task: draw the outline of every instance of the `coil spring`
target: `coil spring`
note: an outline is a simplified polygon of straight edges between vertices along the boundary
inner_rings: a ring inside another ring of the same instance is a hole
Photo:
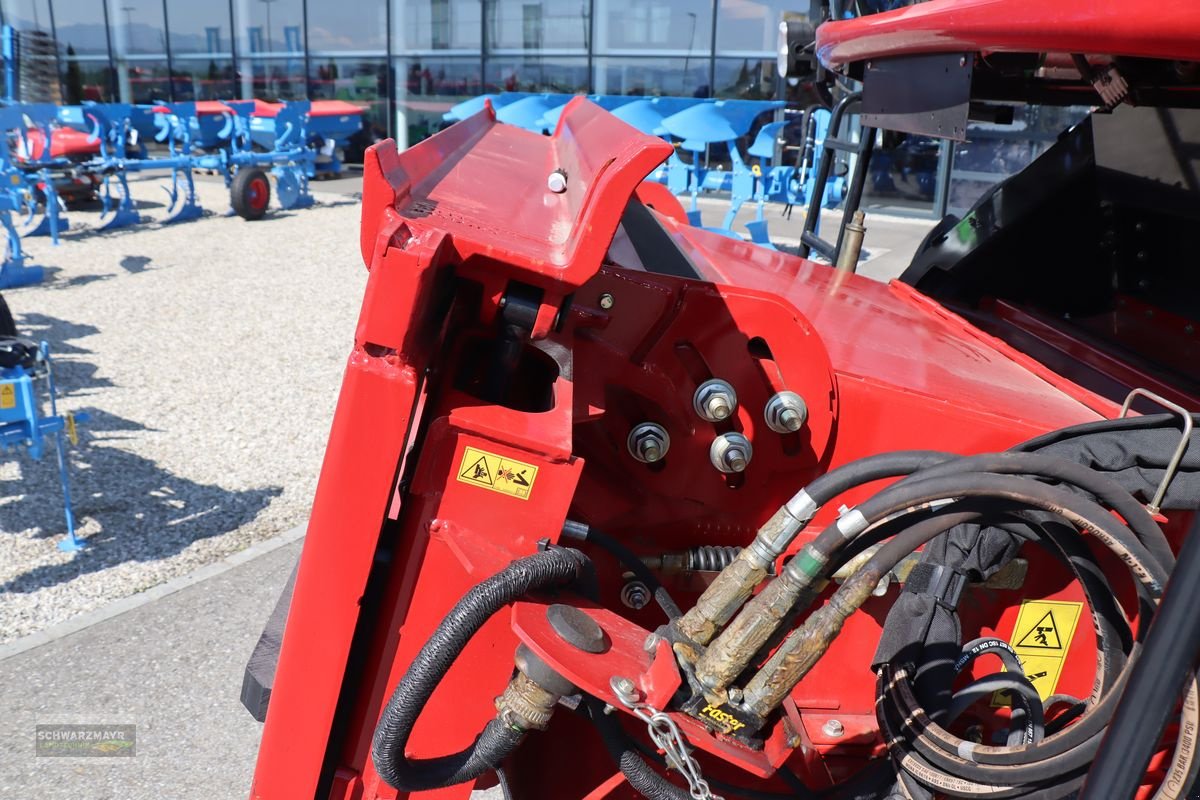
[[[699,546],[691,548],[687,551],[687,568],[692,571],[718,572],[722,570],[734,561],[742,548],[734,546]]]

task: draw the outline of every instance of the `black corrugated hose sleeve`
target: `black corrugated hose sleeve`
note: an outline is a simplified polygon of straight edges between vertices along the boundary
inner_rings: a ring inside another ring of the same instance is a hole
[[[1200,655],[1200,627],[1196,620],[1196,611],[1200,606],[1200,523],[1198,519],[1184,543],[1156,614],[1150,624],[1141,658],[1133,667],[1127,687],[1121,697],[1081,794],[1081,800],[1117,800],[1134,797],[1183,689],[1185,681]]]
[[[654,770],[645,760],[625,734],[618,721],[604,713],[604,705],[601,701],[585,695],[584,699],[590,716],[598,731],[609,754],[629,783],[638,793],[649,800],[693,800],[688,791],[676,786]]]
[[[434,691],[466,644],[489,618],[505,606],[531,591],[564,586],[575,580],[585,568],[586,557],[577,550],[552,548],[515,561],[468,592],[447,615],[416,656],[385,707],[373,737],[372,760],[381,779],[391,787],[405,791],[429,790],[466,782],[496,767],[522,740],[524,733],[497,720],[490,721],[472,745],[460,752],[431,759],[411,760],[406,757],[405,749],[415,722]]]

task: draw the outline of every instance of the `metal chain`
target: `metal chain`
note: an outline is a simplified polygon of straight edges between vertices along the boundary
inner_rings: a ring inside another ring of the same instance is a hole
[[[685,739],[677,724],[665,713],[647,704],[627,701],[621,698],[623,704],[630,708],[635,716],[647,724],[648,732],[655,745],[664,752],[668,767],[681,773],[687,782],[690,796],[695,800],[725,800],[721,796],[714,794],[702,775],[699,765],[691,755]]]

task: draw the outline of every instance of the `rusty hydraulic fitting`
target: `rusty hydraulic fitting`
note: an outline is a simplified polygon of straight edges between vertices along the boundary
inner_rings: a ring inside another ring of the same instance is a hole
[[[522,731],[545,730],[553,713],[554,708],[562,696],[573,693],[576,687],[555,672],[525,645],[520,644],[513,659],[518,671],[503,692],[495,701],[499,719],[509,726]]]
[[[829,603],[816,611],[798,628],[792,632],[758,672],[745,686],[743,692],[743,708],[752,715],[762,720],[779,706],[792,690],[818,661],[841,630],[847,618],[871,596],[880,577],[863,571],[855,574],[831,597]]]
[[[545,730],[560,696],[548,691],[537,684],[523,673],[518,672],[495,702],[499,718],[512,727],[522,730]]]
[[[807,576],[801,582],[791,573],[786,570],[745,606],[738,615],[716,638],[697,662],[695,667],[696,677],[705,690],[720,695],[750,663],[755,654],[760,650],[799,603],[808,604],[814,600],[819,590]]]
[[[817,511],[817,505],[805,491],[801,490],[772,516],[759,530],[753,542],[741,551],[735,560],[721,571],[689,611],[674,624],[677,632],[696,644],[704,645],[711,641],[719,629],[727,623],[766,577],[774,562]]]

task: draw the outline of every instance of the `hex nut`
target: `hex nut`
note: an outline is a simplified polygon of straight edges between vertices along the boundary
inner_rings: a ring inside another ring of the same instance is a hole
[[[744,471],[748,465],[753,455],[753,448],[750,440],[741,433],[733,432],[726,432],[715,438],[710,446],[710,461],[715,468],[724,473],[730,474]]]
[[[649,422],[642,422],[632,428],[627,438],[627,449],[633,458],[643,463],[656,463],[665,457],[670,447],[670,438],[665,428],[657,423]]]
[[[731,384],[721,379],[714,378],[706,381],[698,386],[693,396],[693,407],[696,413],[703,419],[709,422],[721,422],[731,417],[737,408],[737,395]]]
[[[794,392],[788,391],[782,391],[772,396],[764,408],[764,420],[768,428],[776,433],[785,434],[798,432],[804,425],[809,413],[804,399]]]

